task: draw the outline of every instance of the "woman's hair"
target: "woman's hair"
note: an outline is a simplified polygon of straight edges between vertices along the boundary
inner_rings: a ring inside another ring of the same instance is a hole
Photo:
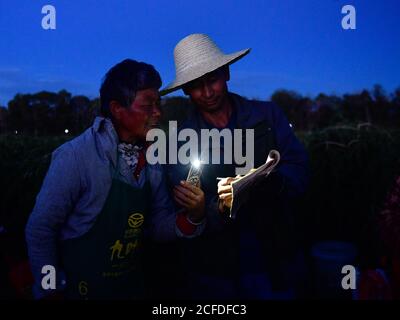
[[[162,84],[161,78],[158,72],[152,65],[130,59],[126,59],[112,67],[106,74],[104,78],[100,90],[101,110],[102,116],[111,118],[110,105],[110,101],[117,101],[122,107],[129,107],[135,99],[136,93],[137,91],[151,88],[159,89]]]

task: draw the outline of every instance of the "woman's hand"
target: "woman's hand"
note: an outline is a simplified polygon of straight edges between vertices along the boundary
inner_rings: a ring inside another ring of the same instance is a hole
[[[181,181],[179,185],[175,186],[173,191],[174,195],[174,200],[181,206],[187,210],[189,219],[194,222],[199,222],[204,218],[205,214],[205,197],[203,192],[200,187],[193,186],[185,181]]]

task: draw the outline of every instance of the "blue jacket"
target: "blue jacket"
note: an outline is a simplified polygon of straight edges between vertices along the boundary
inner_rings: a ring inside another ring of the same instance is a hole
[[[234,165],[205,165],[202,174],[202,187],[205,193],[207,210],[207,224],[202,236],[184,243],[184,260],[186,264],[183,268],[190,271],[191,283],[200,282],[199,288],[210,287],[204,291],[203,298],[240,298],[237,292],[243,291],[246,284],[242,280],[251,275],[264,273],[263,265],[276,259],[285,246],[280,247],[279,241],[294,241],[284,238],[290,233],[289,227],[293,222],[293,218],[286,208],[281,210],[280,205],[286,205],[290,200],[302,195],[306,190],[309,178],[308,159],[305,149],[296,137],[291,126],[280,108],[271,102],[252,101],[230,92],[230,98],[233,103],[234,110],[227,129],[255,129],[255,168],[265,162],[269,150],[273,148],[280,152],[281,160],[273,176],[268,177],[269,183],[255,191],[248,207],[240,211],[236,222],[219,213],[217,209],[217,186],[216,176],[235,176]],[[177,130],[179,131],[189,127],[198,131],[212,128],[195,109]],[[175,185],[185,178],[190,167],[169,164],[168,169],[169,184]],[[272,297],[261,291],[269,286],[264,284],[259,293],[252,292],[243,296],[253,298]],[[261,236],[269,240],[263,242],[278,244],[275,248],[263,248]],[[279,231],[275,230],[277,224],[285,230],[279,239]],[[253,282],[271,283],[263,274],[263,280]],[[282,269],[281,265],[275,266],[271,269]],[[256,290],[254,286],[249,285],[250,290]],[[269,236],[276,237],[271,242]],[[219,291],[221,295],[211,295]],[[222,144],[220,153],[224,153]],[[224,289],[217,286],[226,286]]]
[[[230,92],[230,96],[234,104],[235,108],[233,115],[235,119],[231,119],[231,129],[244,129],[255,128],[255,165],[256,167],[264,163],[266,159],[265,154],[261,152],[266,139],[272,139],[271,143],[280,153],[281,159],[277,171],[283,178],[285,182],[285,190],[289,196],[294,197],[301,196],[305,191],[307,187],[309,178],[308,156],[303,145],[299,142],[294,133],[292,128],[282,110],[272,102],[252,101]],[[216,204],[218,198],[216,194],[211,194],[206,192],[206,197],[208,209],[206,232],[220,229],[225,222],[217,212]],[[190,128],[200,132],[201,129],[208,129],[212,127],[205,121],[199,113],[194,110],[189,116],[187,120],[182,123],[178,129],[180,131],[186,128]],[[168,173],[169,181],[172,185],[178,185],[180,180],[185,180],[189,170],[189,166],[169,164],[167,169]],[[266,137],[269,131],[272,134],[267,138]],[[178,150],[180,146],[178,143]]]
[[[57,245],[59,241],[78,237],[86,233],[94,223],[104,204],[111,186],[112,178],[112,168],[116,167],[118,136],[110,120],[105,118],[97,117],[92,127],[76,138],[64,144],[54,151],[51,163],[40,192],[37,197],[35,206],[29,218],[26,228],[26,239],[31,266],[35,280],[34,291],[35,296],[39,298],[45,294],[40,288],[41,270],[44,265],[53,265],[58,272],[63,270],[59,267]],[[126,183],[136,186],[143,187],[146,180],[150,181],[152,195],[150,232],[155,241],[168,241],[184,235],[175,227],[176,215],[167,188],[163,168],[159,165],[147,165],[141,173],[138,182],[133,177],[133,173],[124,160],[119,156],[119,167],[121,179]],[[62,272],[58,276],[61,283]]]

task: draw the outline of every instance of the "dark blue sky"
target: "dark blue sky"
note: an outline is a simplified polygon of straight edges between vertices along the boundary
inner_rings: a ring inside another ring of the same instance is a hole
[[[333,93],[355,92],[363,88],[371,88],[376,83],[381,83],[389,93],[400,86],[400,0],[278,0],[238,1],[215,0],[187,1],[163,0],[159,1],[51,0],[42,1],[30,0],[0,1],[0,105],[5,105],[17,92],[30,93],[45,90],[57,91],[64,88],[75,94],[83,94],[93,97],[97,96],[102,76],[111,66],[127,57],[149,62],[160,71],[165,85],[174,79],[173,48],[178,41],[188,34],[196,32],[208,33],[227,54],[250,46],[253,50],[247,57],[232,66],[230,86],[232,90],[249,97],[268,98],[273,91],[280,88],[295,90],[305,95],[314,96],[320,92]],[[41,26],[41,7],[47,4],[54,5],[57,11],[57,29],[45,31]],[[357,30],[343,30],[341,26],[341,8],[347,4],[355,5],[357,15]]]

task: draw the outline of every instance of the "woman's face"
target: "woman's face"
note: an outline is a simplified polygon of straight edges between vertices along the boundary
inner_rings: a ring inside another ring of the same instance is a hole
[[[124,137],[119,138],[123,140],[144,141],[149,130],[158,127],[161,115],[160,106],[160,98],[158,90],[154,88],[146,89],[137,91],[135,99],[129,107],[125,108],[123,107],[118,110],[118,116],[114,115],[117,120],[117,131],[123,132]]]

